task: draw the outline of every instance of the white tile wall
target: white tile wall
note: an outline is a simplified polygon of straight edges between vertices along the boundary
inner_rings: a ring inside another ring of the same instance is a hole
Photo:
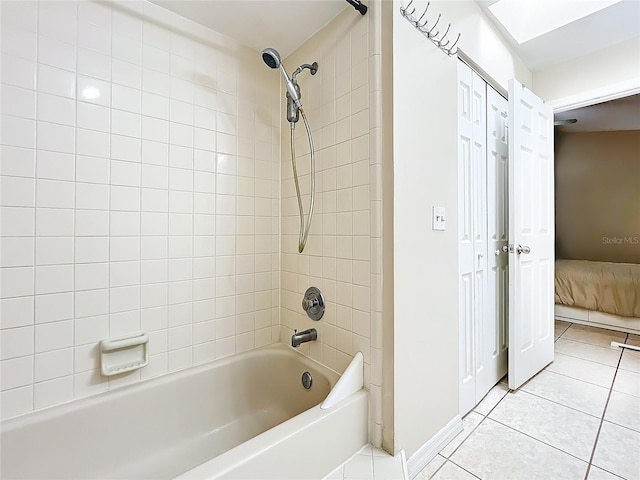
[[[258,53],[146,2],[123,3],[23,1],[2,3],[2,75],[0,191],[0,362],[1,418],[7,418],[266,344],[279,339],[279,92],[277,75],[264,67]],[[98,344],[103,338],[141,331],[150,333],[150,365],[141,371],[107,379],[99,374]]]
[[[369,14],[361,18],[346,10],[286,59],[287,68],[293,69],[302,63],[319,62],[319,71],[313,78],[305,73],[299,77],[303,104],[309,118],[316,148],[316,207],[310,235],[303,255],[297,253],[299,220],[291,166],[288,123],[282,123],[282,273],[281,340],[288,344],[294,329],[317,328],[319,341],[301,345],[300,351],[341,373],[358,350],[365,357],[365,384],[371,390],[370,439],[377,446],[381,443],[382,327],[382,239],[380,124],[380,92],[379,69],[374,68],[379,59],[380,13],[378,4],[372,3]],[[304,209],[308,213],[310,157],[304,126],[300,123],[296,130],[296,147]],[[309,286],[320,287],[328,307],[321,322],[312,322],[299,307],[303,294]]]

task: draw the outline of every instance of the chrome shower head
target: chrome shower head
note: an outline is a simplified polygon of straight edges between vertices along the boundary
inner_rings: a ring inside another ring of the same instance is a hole
[[[281,59],[279,53],[275,49],[271,48],[267,48],[262,51],[262,57],[267,66],[274,69],[281,67]]]
[[[302,106],[299,92],[295,87],[293,82],[286,72],[282,64],[280,55],[274,48],[267,48],[262,51],[262,58],[266,65],[274,69],[279,68],[282,74],[287,91],[297,108],[301,108]]]

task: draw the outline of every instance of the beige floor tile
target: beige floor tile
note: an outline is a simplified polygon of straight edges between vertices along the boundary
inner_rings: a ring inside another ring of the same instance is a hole
[[[386,457],[380,456],[373,456],[373,466],[374,478],[380,480],[403,480],[403,470],[402,461],[400,456],[394,457],[388,454]]]
[[[416,478],[421,479],[431,479],[436,472],[440,467],[446,463],[446,458],[438,454],[433,458],[417,476]]]
[[[542,371],[520,388],[521,390],[560,404],[600,418],[603,412],[608,397],[609,389],[591,384],[549,371]]]
[[[341,465],[340,466],[323,478],[323,480],[343,480],[344,478],[344,467],[345,466]]]
[[[344,478],[351,480],[373,480],[373,459],[371,454],[358,454],[351,458],[344,466]]]
[[[449,457],[454,451],[472,432],[482,421],[484,417],[472,411],[467,414],[463,419],[463,431],[459,433],[456,437],[439,452],[439,454],[445,457]]]
[[[565,375],[580,380],[607,388],[611,387],[616,369],[613,367],[556,352],[554,356],[554,360],[545,370]]]
[[[607,365],[617,367],[621,353],[620,349],[613,349],[589,344],[565,339],[564,335],[559,340],[555,342],[555,352],[564,354]]]
[[[515,429],[534,438],[586,461],[590,458],[600,423],[600,419],[539,397],[520,391],[506,397],[492,412],[488,417]]]
[[[453,463],[449,461],[432,477],[435,480],[471,480],[478,478]]]
[[[627,349],[624,349],[620,363],[619,368],[626,370],[633,371],[640,374],[640,351],[635,351]]]
[[[495,479],[516,479],[520,480],[535,479],[545,480],[554,479],[570,479],[583,480],[587,469],[587,463],[580,460],[490,419],[485,419],[472,434],[451,457],[451,461],[480,478],[488,480]]]
[[[589,473],[587,477],[588,480],[618,480],[622,478],[609,472],[608,472],[593,465],[590,468]]]
[[[475,412],[486,416],[505,396],[509,391],[508,385],[501,383],[496,384],[478,404],[473,410]]]
[[[626,334],[621,332],[577,324],[572,324],[562,336],[563,339],[586,343],[603,347],[609,347],[612,341],[622,342],[626,338]]]
[[[625,426],[634,430],[640,432],[640,398],[613,390],[610,397],[605,414],[605,420],[621,426]]]
[[[640,398],[640,374],[631,371],[619,369],[616,375],[616,378],[613,386],[613,390],[635,396]]]
[[[640,433],[605,421],[602,426],[596,447],[593,462],[596,466],[629,480],[634,480],[640,478]]]
[[[554,337],[556,340],[571,326],[570,322],[561,321],[559,320],[555,320],[555,333]]]

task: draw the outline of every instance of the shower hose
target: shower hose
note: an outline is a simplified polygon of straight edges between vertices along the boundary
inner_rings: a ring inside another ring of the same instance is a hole
[[[304,218],[304,213],[301,196],[297,171],[294,138],[294,128],[291,128],[291,153],[294,181],[296,190],[300,220],[300,228],[298,246],[299,253],[302,253],[305,247],[309,233],[314,208],[315,190],[315,159],[313,141],[309,125],[305,113],[301,107],[299,110],[303,118],[309,142],[310,148],[311,192],[309,210],[306,225]]]

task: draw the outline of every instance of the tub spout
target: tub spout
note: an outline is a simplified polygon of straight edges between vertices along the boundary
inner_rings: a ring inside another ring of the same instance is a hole
[[[317,332],[315,328],[310,329],[306,330],[299,333],[295,329],[291,339],[291,343],[292,347],[297,347],[303,343],[317,340]]]

